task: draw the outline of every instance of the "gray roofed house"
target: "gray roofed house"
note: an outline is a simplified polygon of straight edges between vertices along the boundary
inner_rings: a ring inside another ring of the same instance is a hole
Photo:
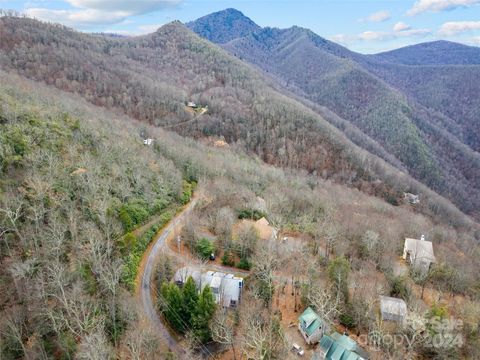
[[[422,272],[426,272],[429,270],[432,263],[436,262],[436,259],[434,255],[432,242],[426,241],[424,235],[422,235],[420,240],[416,239],[408,238],[405,239],[403,257],[411,266],[417,270]]]
[[[243,288],[243,278],[235,276],[234,274],[228,274],[221,272],[209,271],[202,273],[194,268],[187,266],[177,270],[174,276],[174,281],[178,286],[182,286],[191,275],[199,291],[208,285],[211,289],[214,295],[216,304],[221,304],[225,307],[237,307],[240,301],[242,288]]]
[[[405,321],[407,314],[407,306],[404,300],[402,299],[385,296],[380,296],[380,311],[382,320],[387,321],[392,321],[403,324]]]
[[[228,274],[221,272],[208,271],[202,275],[202,288],[208,284],[215,296],[215,302],[221,304],[225,307],[237,307],[239,303],[243,286],[243,278],[234,276],[233,274]]]

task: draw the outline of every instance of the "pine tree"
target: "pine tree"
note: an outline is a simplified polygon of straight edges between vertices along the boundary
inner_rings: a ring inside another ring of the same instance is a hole
[[[197,291],[196,285],[192,277],[189,276],[183,287],[182,291],[183,295],[183,308],[182,316],[185,323],[188,327],[192,327],[192,317],[197,305],[199,297]]]
[[[180,333],[184,333],[186,329],[184,323],[182,316],[184,310],[183,299],[183,295],[180,289],[174,284],[163,283],[161,291],[160,304],[163,313],[166,319],[173,328]]]
[[[205,343],[211,339],[211,335],[210,324],[215,312],[215,303],[214,296],[209,286],[206,286],[201,293],[196,306],[195,311],[192,318],[192,323],[194,335],[202,342]]]

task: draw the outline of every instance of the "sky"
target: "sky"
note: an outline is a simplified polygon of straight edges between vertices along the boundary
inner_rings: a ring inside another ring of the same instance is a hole
[[[480,0],[301,0],[112,0],[32,0],[28,1],[14,0],[0,0],[0,8],[17,10],[27,15],[41,20],[60,23],[84,32],[108,32],[126,35],[138,35],[152,32],[164,24],[176,20],[187,22],[208,14],[228,8],[234,8],[241,11],[262,27],[266,26],[284,28],[296,25],[310,29],[319,35],[362,53],[376,53],[422,42],[442,39],[459,42],[470,45],[480,46]]]

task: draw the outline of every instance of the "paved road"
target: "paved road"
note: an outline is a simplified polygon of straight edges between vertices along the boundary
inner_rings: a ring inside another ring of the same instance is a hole
[[[185,349],[180,345],[175,337],[171,335],[168,329],[163,323],[160,318],[153,303],[151,286],[153,274],[157,260],[163,249],[167,238],[177,225],[184,221],[186,217],[192,210],[198,200],[193,199],[187,207],[171,221],[169,225],[162,231],[151,248],[147,256],[141,277],[141,287],[139,291],[140,300],[144,313],[147,318],[159,333],[162,338],[166,341],[171,351],[178,355],[182,359],[185,354]]]

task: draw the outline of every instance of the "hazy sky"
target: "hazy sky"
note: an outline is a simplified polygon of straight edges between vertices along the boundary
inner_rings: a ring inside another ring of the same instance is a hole
[[[378,52],[411,44],[439,39],[444,39],[480,46],[480,0],[392,0],[388,1],[366,0],[303,0],[298,1],[274,0],[132,0],[48,0],[14,1],[0,0],[0,8],[18,10],[38,19],[62,23],[82,31],[97,32],[113,32],[130,35],[141,34],[155,31],[158,27],[173,20],[187,22],[207,14],[227,8],[236,8],[261,26],[267,26],[284,28],[296,25],[308,28],[322,36],[342,44],[353,50],[365,53]]]

